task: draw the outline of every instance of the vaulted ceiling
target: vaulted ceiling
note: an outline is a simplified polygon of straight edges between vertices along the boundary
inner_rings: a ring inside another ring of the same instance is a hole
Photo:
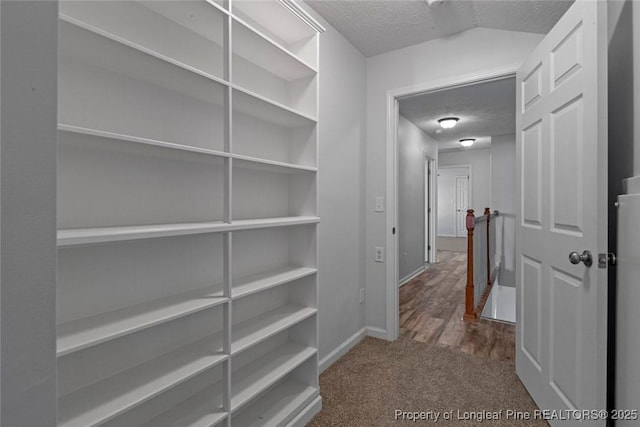
[[[515,113],[516,109],[515,78],[508,78],[499,80],[450,89],[415,95],[401,99],[399,103],[399,113],[438,141],[439,151],[452,150],[462,150],[458,140],[465,138],[472,138],[476,139],[473,149],[490,147],[491,137],[515,133]],[[448,129],[442,129],[437,122],[439,118],[457,116],[460,120],[454,128]]]
[[[430,6],[426,0],[306,0],[306,2],[333,26],[350,42],[366,56],[373,56],[422,42],[443,37],[478,27],[546,34],[558,20],[574,0],[436,0]]]

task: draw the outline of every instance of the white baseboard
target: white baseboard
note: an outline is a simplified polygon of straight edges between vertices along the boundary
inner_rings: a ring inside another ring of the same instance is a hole
[[[344,355],[367,336],[386,340],[386,330],[373,327],[364,327],[350,337],[319,361],[319,373],[323,372]]]
[[[405,278],[400,279],[399,283],[399,287],[400,287],[407,283],[414,278],[419,275],[426,270],[424,265],[422,265],[422,266],[413,272],[404,277]]]
[[[623,180],[623,194],[636,194],[640,193],[640,176],[634,176],[636,177],[628,178]]]
[[[371,327],[367,327],[366,330],[366,335],[369,336],[385,340],[387,339],[387,331],[380,328]]]
[[[292,420],[288,423],[286,427],[303,427],[307,425],[313,418],[322,408],[322,400],[321,396],[318,396],[310,403]]]
[[[326,356],[322,358],[319,363],[319,370],[321,374],[324,371],[335,362],[344,355],[352,348],[362,340],[367,334],[367,328],[362,328],[346,340]]]

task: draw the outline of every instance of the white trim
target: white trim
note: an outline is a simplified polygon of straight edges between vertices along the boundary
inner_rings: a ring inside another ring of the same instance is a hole
[[[399,287],[400,287],[407,283],[422,273],[426,270],[425,266],[423,265],[413,272],[407,275],[399,280]]]
[[[386,199],[387,203],[386,212],[386,228],[385,232],[387,253],[386,276],[386,339],[392,341],[397,340],[399,329],[399,289],[397,285],[398,276],[397,271],[399,262],[397,246],[398,234],[392,232],[392,228],[396,226],[396,220],[398,216],[398,207],[396,196],[398,192],[397,161],[397,144],[398,100],[393,91],[388,91],[387,96],[387,133],[386,138],[387,142],[386,153]]]
[[[295,416],[285,427],[303,427],[307,425],[313,418],[322,408],[322,400],[321,396],[318,396]]]
[[[324,27],[296,2],[292,0],[278,0],[279,3],[286,8],[293,14],[298,17],[301,21],[319,33],[323,33],[327,30]]]
[[[387,331],[384,330],[380,328],[372,327],[367,327],[366,330],[366,335],[375,338],[386,340],[388,340],[387,337],[388,336]]]
[[[437,213],[435,210],[436,202],[437,178],[437,161],[425,153],[425,202],[424,211],[425,219],[425,231],[424,248],[425,254],[424,258],[426,263],[435,263],[437,250],[436,245],[436,238],[437,226],[436,228]],[[428,175],[429,168],[432,175],[430,179]],[[431,207],[431,214],[427,211]],[[431,251],[426,247],[431,246]]]
[[[352,348],[365,338],[367,330],[363,327],[337,347],[326,356],[321,359],[319,363],[319,372],[322,373],[334,363],[347,353]]]
[[[397,271],[398,265],[397,234],[392,234],[392,228],[397,226],[396,221],[398,217],[397,192],[397,144],[398,98],[419,93],[477,84],[483,82],[513,77],[522,63],[518,62],[506,66],[489,69],[483,71],[454,76],[389,90],[386,96],[386,197],[386,219],[385,242],[387,250],[386,277],[386,330],[383,338],[390,341],[397,339],[399,334],[399,292]],[[376,328],[368,328],[378,333],[383,330]]]

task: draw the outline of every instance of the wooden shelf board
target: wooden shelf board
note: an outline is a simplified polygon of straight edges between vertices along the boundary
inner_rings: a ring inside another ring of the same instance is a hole
[[[210,369],[227,359],[227,355],[217,354],[211,345],[205,345],[206,339],[189,346],[162,356],[64,396],[59,399],[59,427],[86,427],[99,425],[149,400],[165,391],[182,383]]]
[[[263,121],[290,128],[312,125],[318,122],[316,118],[272,100],[242,87],[236,84],[231,84],[234,90],[233,103],[234,111],[246,114]]]
[[[279,427],[286,425],[298,412],[314,400],[319,394],[319,390],[315,388],[292,379],[288,379],[271,389],[255,402],[246,407],[237,413],[232,420],[233,424],[245,427],[260,427],[264,426]]]
[[[242,15],[248,16],[253,21],[262,23],[267,31],[273,34],[287,44],[293,44],[302,40],[310,38],[317,34],[316,30],[294,15],[281,4],[277,2],[245,1],[240,1],[233,4],[232,14],[235,16]],[[261,34],[265,33],[260,31]]]
[[[215,1],[213,0],[204,0],[205,2],[211,6],[216,8],[220,12],[221,12],[226,15],[228,15],[230,14],[228,10],[227,10],[222,6]]]
[[[62,247],[66,246],[112,242],[141,239],[186,235],[208,233],[225,231],[229,228],[230,224],[219,221],[214,222],[169,224],[125,226],[73,229],[64,229],[58,231],[58,246]]]
[[[262,170],[280,173],[296,174],[297,173],[313,173],[317,172],[317,168],[309,166],[306,166],[283,162],[259,158],[245,155],[233,154],[232,157],[240,161],[235,163],[237,167],[242,168]]]
[[[290,266],[279,269],[238,279],[234,281],[231,293],[233,299],[237,299],[281,285],[315,274],[318,269],[307,267],[296,267]]]
[[[308,318],[316,314],[318,309],[298,305],[290,304],[257,316],[232,327],[234,331],[231,346],[231,353],[236,354],[275,335]]]
[[[137,79],[149,81],[158,85],[211,103],[211,100],[203,95],[210,92],[206,89],[212,82],[222,87],[229,86],[229,82],[221,78],[203,71],[106,31],[67,15],[59,14],[64,43],[61,55],[81,55],[81,59],[97,66],[106,68],[123,74],[132,76]],[[173,71],[178,69],[185,72],[181,76]],[[161,64],[165,64],[172,69],[157,67]],[[190,84],[185,84],[185,77],[190,79]],[[90,44],[95,44],[95,48],[87,48]],[[78,31],[85,31],[81,35]]]
[[[279,227],[318,223],[320,218],[313,216],[298,216],[296,217],[283,217],[259,219],[236,220],[231,223],[218,222],[188,223],[126,226],[103,227],[93,228],[67,229],[58,230],[58,247],[64,247],[153,238],[222,232],[250,229]]]
[[[231,410],[232,414],[237,411],[269,387],[274,384],[296,368],[316,354],[316,349],[314,348],[290,342],[280,347],[255,361],[247,366],[243,367],[240,372],[232,374],[232,387]]]
[[[141,304],[110,312],[100,314],[90,317],[58,324],[57,353],[59,357],[158,325],[208,309],[227,302],[227,298],[221,297],[221,292],[204,289],[189,292]]]
[[[258,66],[287,81],[294,80],[315,75],[318,71],[303,59],[299,57],[252,25],[239,17],[234,16],[234,23],[240,26],[240,32],[234,32],[234,53]],[[267,49],[256,48],[262,39],[267,46]]]
[[[281,217],[261,219],[257,219],[235,220],[231,223],[234,230],[242,230],[288,226],[311,224],[319,223],[320,219],[315,216],[299,216],[295,217]]]
[[[219,382],[199,392],[192,396],[146,423],[143,427],[173,427],[177,426],[202,427],[212,427],[216,425],[227,418],[228,414],[221,408],[212,410],[213,404],[210,396],[222,396],[221,390],[223,385]]]
[[[101,138],[147,145],[176,150],[209,155],[218,157],[229,158],[231,155],[225,152],[203,148],[150,139],[100,130],[87,128],[66,124],[58,124],[58,130],[64,132],[101,137]]]

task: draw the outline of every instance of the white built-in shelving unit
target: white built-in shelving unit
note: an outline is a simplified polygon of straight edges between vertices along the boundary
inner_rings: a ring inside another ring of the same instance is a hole
[[[59,38],[59,127],[57,337],[59,426],[284,426],[319,411],[317,289],[317,180],[318,46],[321,27],[291,0],[235,0],[117,1],[60,1]]]

